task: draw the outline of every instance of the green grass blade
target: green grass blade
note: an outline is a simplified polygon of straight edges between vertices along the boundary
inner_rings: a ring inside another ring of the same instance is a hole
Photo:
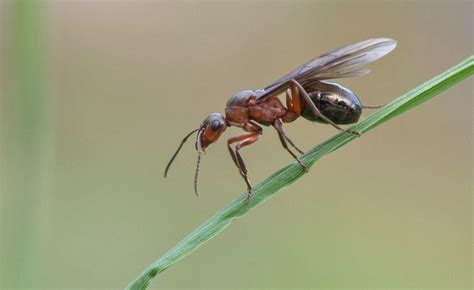
[[[47,5],[44,1],[32,0],[18,0],[14,1],[0,1],[0,7],[4,9],[0,14],[0,56],[2,64],[0,68],[0,245],[0,289],[16,289],[32,287],[45,273],[43,265],[47,258],[42,250],[48,247],[51,212],[50,208],[53,202],[52,185],[52,177],[54,158],[53,99],[50,94],[49,79],[49,56],[47,43],[48,37]]]
[[[282,189],[295,181],[305,173],[295,161],[274,173],[254,188],[254,195],[248,203],[244,202],[246,193],[236,199],[209,219],[148,267],[125,289],[133,290],[146,289],[152,279],[158,274],[162,272],[220,232],[235,219],[240,217]],[[404,112],[415,107],[470,76],[474,73],[474,55],[462,62],[391,102],[356,125],[350,129],[363,133]],[[339,133],[305,153],[300,159],[309,167],[322,157],[359,137],[344,133]]]

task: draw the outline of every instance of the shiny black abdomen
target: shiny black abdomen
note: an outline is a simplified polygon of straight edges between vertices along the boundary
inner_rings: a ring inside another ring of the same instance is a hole
[[[305,88],[314,104],[324,116],[328,118],[337,124],[350,124],[358,122],[360,116],[362,111],[362,105],[358,97],[354,93],[338,84],[326,82],[321,82],[317,85],[309,88]],[[307,105],[305,105],[301,115],[306,119],[315,122],[325,123],[324,121],[317,117],[316,118]]]

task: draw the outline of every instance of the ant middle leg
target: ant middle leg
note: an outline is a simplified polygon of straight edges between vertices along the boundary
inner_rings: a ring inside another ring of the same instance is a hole
[[[297,151],[299,152],[297,153],[304,154],[304,152],[295,145],[289,137],[285,134],[284,133],[284,137],[289,144]]]
[[[307,173],[309,171],[305,164],[289,149],[291,148],[288,148],[287,141],[294,147],[296,148],[289,139],[286,135],[283,130],[282,123],[278,118],[273,124],[273,126],[276,130],[279,136],[279,138],[284,149],[288,151],[292,156]],[[300,153],[299,149],[297,149]]]

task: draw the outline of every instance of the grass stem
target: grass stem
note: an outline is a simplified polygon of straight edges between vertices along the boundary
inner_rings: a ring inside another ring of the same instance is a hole
[[[278,170],[255,187],[253,197],[249,202],[245,202],[247,193],[243,194],[213,216],[178,243],[161,257],[146,268],[126,289],[131,290],[141,290],[146,289],[150,282],[155,276],[168,268],[191,252],[195,250],[221,231],[233,221],[243,215],[304,175],[304,171],[296,162],[292,163]],[[413,108],[439,94],[473,74],[474,70],[474,56],[470,56],[462,62],[389,103],[349,129],[363,134],[390,119],[408,110]],[[358,137],[342,132],[334,136],[305,153],[300,159],[309,167],[313,166],[316,161]]]

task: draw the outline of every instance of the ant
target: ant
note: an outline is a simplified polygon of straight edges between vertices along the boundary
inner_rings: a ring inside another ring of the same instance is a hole
[[[324,81],[325,80],[358,76],[368,74],[370,70],[361,66],[374,61],[391,52],[396,46],[396,41],[386,38],[374,38],[332,50],[319,56],[292,71],[263,89],[241,91],[232,96],[227,102],[225,110],[225,116],[219,113],[213,113],[207,116],[199,127],[187,134],[167,165],[164,176],[166,177],[170,167],[184,144],[191,135],[197,132],[195,144],[198,156],[194,182],[195,193],[199,197],[198,184],[198,178],[201,155],[209,145],[217,141],[227,127],[233,126],[241,128],[246,132],[227,139],[227,147],[232,158],[247,186],[248,193],[246,201],[252,197],[252,186],[248,176],[248,171],[240,151],[244,147],[255,143],[264,132],[260,125],[273,127],[277,131],[281,144],[307,173],[308,169],[289,146],[301,154],[304,153],[291,140],[283,130],[283,124],[292,122],[301,116],[310,121],[330,124],[338,130],[359,136],[359,133],[341,128],[339,124],[350,124],[358,122],[363,108],[378,108],[382,106],[363,106],[357,96],[348,89],[338,84]],[[284,106],[278,97],[282,92],[286,92],[286,106]]]

